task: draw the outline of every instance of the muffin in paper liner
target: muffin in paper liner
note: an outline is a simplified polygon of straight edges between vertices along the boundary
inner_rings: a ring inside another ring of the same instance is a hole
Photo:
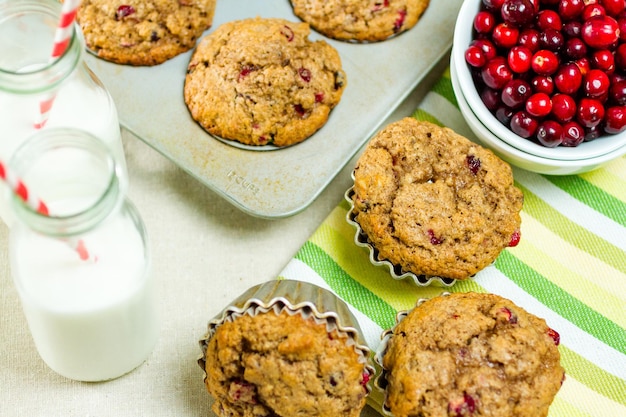
[[[207,355],[211,341],[216,335],[220,327],[228,323],[232,323],[245,316],[253,317],[272,312],[277,316],[286,313],[290,316],[300,315],[306,320],[313,318],[314,324],[325,325],[325,333],[330,340],[338,339],[330,335],[336,333],[349,349],[357,354],[358,363],[362,365],[359,383],[364,392],[361,402],[361,409],[365,406],[366,398],[371,391],[371,381],[376,371],[370,361],[370,348],[365,344],[359,324],[344,301],[330,291],[310,283],[293,280],[272,280],[250,288],[234,300],[208,323],[208,331],[199,342],[202,353],[197,362],[204,371],[205,385],[216,402],[213,410],[220,416],[237,416],[242,414],[226,410],[233,404],[221,404],[209,388],[209,376],[207,372]],[[241,384],[242,390],[234,395],[246,402],[247,388],[253,389],[254,397],[249,398],[249,405],[254,406],[257,401],[257,388],[242,380]],[[315,402],[316,398],[303,398],[302,401],[310,403]],[[297,399],[291,399],[287,395],[284,400],[297,404]],[[306,384],[304,380],[300,381],[299,375],[293,375],[299,384]],[[263,405],[272,410],[265,397]],[[246,370],[241,363],[232,364]]]
[[[412,371],[401,364],[395,364],[411,382],[402,382],[403,389],[395,394],[396,404],[444,404],[444,410],[408,410],[404,408],[402,412],[432,415],[442,411],[445,415],[462,416],[475,414],[499,416],[520,415],[547,416],[549,407],[565,378],[565,372],[561,365],[558,347],[560,338],[558,333],[547,325],[544,319],[535,316],[504,297],[487,293],[456,293],[442,292],[438,297],[418,299],[414,308],[397,312],[395,325],[381,333],[381,342],[373,356],[378,372],[374,382],[377,393],[382,396],[376,406],[387,416],[396,417],[389,404],[389,369],[384,366],[384,358],[390,347],[391,340],[398,334],[403,334],[407,329],[398,329],[401,323],[415,310],[432,300],[453,296],[455,305],[463,302],[462,298],[477,299],[487,297],[493,304],[489,313],[495,313],[493,330],[480,336],[475,317],[466,317],[462,323],[467,325],[471,341],[459,348],[456,356],[449,358],[435,356],[436,352],[449,350],[446,334],[451,329],[438,327],[441,340],[431,340],[423,349],[409,353],[410,361],[426,363],[433,374],[428,376],[423,366]],[[503,403],[515,403],[515,411],[494,407],[500,400],[496,398],[510,398]],[[454,395],[438,384],[443,380],[462,391]],[[445,320],[464,319],[448,308],[442,308],[441,314],[449,314]],[[422,391],[422,398],[404,398],[399,392],[406,393],[416,390]],[[481,339],[490,346],[484,352],[484,347],[475,339]],[[428,397],[428,392],[442,394],[442,398]],[[506,344],[507,336],[511,336],[513,342]],[[502,392],[493,388],[501,383]],[[422,332],[417,337],[429,337]],[[465,343],[465,337],[455,341]],[[493,373],[499,373],[494,383]],[[487,362],[478,365],[475,360]],[[526,379],[530,375],[531,383]]]
[[[372,264],[379,267],[383,267],[387,268],[392,278],[398,280],[410,279],[418,286],[432,286],[450,287],[456,283],[456,279],[435,276],[419,275],[409,271],[404,270],[401,265],[395,265],[385,258],[381,258],[379,252],[370,242],[367,236],[362,230],[355,218],[354,209],[354,203],[352,198],[354,194],[354,188],[353,186],[348,189],[344,195],[345,200],[350,204],[346,217],[347,222],[352,225],[355,229],[354,241],[356,245],[367,249],[369,253],[369,259]],[[354,171],[351,178],[354,180]]]

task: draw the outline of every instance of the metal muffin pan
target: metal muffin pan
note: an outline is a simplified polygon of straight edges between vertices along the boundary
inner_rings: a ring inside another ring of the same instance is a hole
[[[209,134],[192,119],[183,99],[183,89],[186,70],[192,50],[158,66],[137,67],[114,64],[87,53],[87,64],[109,90],[117,106],[121,125],[240,209],[254,216],[265,218],[279,218],[294,215],[308,206],[370,138],[451,47],[455,21],[463,0],[432,0],[417,25],[405,33],[382,42],[361,44],[337,41],[327,38],[312,30],[310,40],[324,39],[338,50],[347,79],[347,87],[338,106],[333,110],[326,125],[304,142],[285,148],[269,151],[242,148],[219,140]],[[218,0],[213,25],[206,35],[225,22],[258,16],[282,18],[299,22],[287,0]]]

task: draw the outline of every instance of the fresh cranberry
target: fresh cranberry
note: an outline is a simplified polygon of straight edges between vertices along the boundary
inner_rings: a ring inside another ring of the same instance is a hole
[[[501,9],[501,16],[504,21],[513,25],[519,26],[523,26],[529,23],[534,19],[535,13],[535,6],[528,0],[505,0]]]
[[[613,53],[607,49],[595,50],[591,55],[590,62],[592,68],[596,68],[601,70],[608,74],[614,73],[615,67],[615,59]]]
[[[578,68],[581,73],[582,76],[586,75],[589,71],[591,68],[590,59],[589,61],[588,57],[584,57],[574,61],[573,62]]]
[[[491,13],[483,10],[478,12],[475,17],[473,26],[477,33],[482,34],[487,34],[491,33],[495,26],[496,22],[495,16]]]
[[[609,92],[610,82],[608,75],[604,72],[598,69],[591,69],[584,78],[583,87],[583,92],[587,97],[599,99],[603,97],[607,97]]]
[[[564,37],[560,31],[550,28],[549,28],[544,31],[540,32],[539,39],[540,47],[543,49],[547,49],[556,52],[560,51],[563,47],[565,42]]]
[[[525,109],[530,115],[538,118],[542,118],[547,116],[551,113],[552,107],[552,102],[550,96],[545,93],[539,92],[531,95],[528,99],[525,104]]]
[[[468,64],[476,68],[480,68],[484,66],[487,61],[484,51],[476,45],[470,45],[465,51],[465,59]]]
[[[558,68],[559,64],[559,59],[557,55],[553,52],[548,50],[543,49],[538,51],[533,55],[531,63],[531,67],[534,72],[540,75],[550,75],[554,73]]]
[[[502,124],[508,128],[510,125],[511,120],[515,112],[511,109],[503,105],[496,109],[496,110],[494,114],[497,120]]]
[[[626,16],[620,16],[617,20],[620,33],[619,34],[619,38],[622,42],[626,40]]]
[[[608,15],[613,16],[617,16],[625,10],[625,4],[624,0],[602,0],[601,3],[605,9]]]
[[[561,18],[557,12],[553,10],[549,9],[545,9],[538,12],[536,19],[536,23],[537,27],[541,30],[545,30],[549,28],[556,30],[562,30],[562,22]]]
[[[560,145],[570,147],[575,147],[582,143],[584,139],[585,133],[584,128],[578,123],[574,121],[564,123],[562,131],[562,141]]]
[[[604,131],[610,134],[616,134],[621,132],[626,129],[626,106],[614,106],[606,109],[606,114],[605,118]]]
[[[541,75],[536,75],[538,76],[533,77],[531,81],[531,85],[534,91],[538,93],[544,93],[550,95],[554,92],[554,82],[552,78],[553,77]]]
[[[621,106],[626,105],[626,80],[617,80],[610,85],[609,92],[609,98],[614,102]]]
[[[507,65],[506,60],[502,57],[496,57],[486,63],[481,72],[483,82],[489,87],[500,90],[513,78],[513,73]]]
[[[486,60],[488,61],[496,57],[497,53],[497,49],[495,45],[491,41],[487,39],[477,39],[472,42],[470,46],[476,46],[483,50]]]
[[[600,125],[596,125],[596,126],[589,127],[585,127],[584,129],[585,131],[584,142],[589,142],[595,140],[601,136],[603,132],[603,130]]]
[[[618,46],[614,53],[614,57],[615,61],[616,69],[622,70],[622,71],[626,70],[626,43],[625,43]]]
[[[598,126],[604,117],[605,113],[604,107],[600,101],[592,98],[582,98],[578,104],[576,115],[577,120],[583,127],[588,128]]]
[[[492,33],[492,39],[496,46],[504,48],[510,48],[516,45],[518,40],[519,34],[519,29],[512,25],[504,22],[496,25]]]
[[[582,23],[578,21],[570,21],[563,24],[562,30],[565,36],[572,38],[573,37],[580,37],[582,28]]]
[[[554,118],[558,121],[562,123],[568,122],[574,118],[576,114],[576,103],[574,99],[570,96],[565,94],[558,93],[552,96],[552,114]]]
[[[581,16],[582,21],[585,21],[593,17],[600,16],[605,16],[606,14],[604,7],[597,3],[588,3],[583,10],[582,17]]]
[[[504,104],[512,109],[516,109],[525,104],[527,99],[531,96],[532,90],[529,83],[521,79],[520,78],[509,80],[502,90],[501,99]]]
[[[587,55],[587,47],[585,43],[579,38],[569,38],[565,43],[565,47],[564,52],[568,57],[575,60],[583,57]]]
[[[520,74],[525,73],[529,71],[531,67],[531,62],[533,54],[531,50],[527,47],[518,45],[510,49],[508,56],[508,64],[511,70],[516,73]]]
[[[524,109],[515,113],[512,117],[510,122],[510,126],[511,130],[519,136],[525,138],[529,138],[534,136],[537,130],[539,124],[537,120],[528,114]]]
[[[505,0],[482,0],[483,4],[487,10],[496,11],[500,11]]]
[[[518,40],[518,46],[522,46],[526,47],[534,53],[539,49],[539,32],[532,28],[528,28],[522,30],[519,35]]]
[[[500,91],[487,87],[480,92],[480,96],[482,101],[489,110],[493,112],[502,105],[501,97]]]
[[[584,0],[560,0],[558,4],[558,12],[564,21],[572,20],[578,17],[582,12],[585,6]]]
[[[573,63],[569,63],[558,69],[554,77],[554,81],[556,89],[561,92],[569,95],[576,93],[580,87],[583,79],[581,71],[577,65]]]
[[[613,18],[609,16],[597,16],[591,18],[584,22],[581,31],[581,35],[584,42],[592,48],[601,49],[605,49],[610,47],[618,41],[619,35],[619,27],[617,21]]]
[[[562,126],[557,122],[553,120],[548,119],[541,122],[538,127],[536,133],[536,137],[540,144],[546,147],[552,148],[557,146],[562,143]]]

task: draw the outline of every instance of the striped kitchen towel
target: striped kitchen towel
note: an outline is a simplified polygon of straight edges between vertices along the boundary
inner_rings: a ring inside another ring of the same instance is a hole
[[[507,298],[548,322],[561,336],[560,352],[567,377],[550,410],[549,417],[614,417],[626,415],[626,155],[595,171],[579,175],[563,176],[546,176],[514,168],[514,177],[525,198],[522,214],[522,240],[518,246],[504,250],[495,263],[477,274],[473,280],[458,282],[451,287],[432,286],[419,287],[409,280],[397,281],[391,278],[387,269],[370,264],[367,250],[354,244],[354,227],[345,220],[349,206],[345,200],[335,208],[284,269],[279,278],[303,280],[330,289],[346,301],[358,319],[370,348],[374,351],[378,348],[382,330],[394,326],[397,312],[412,308],[417,299],[431,297],[443,292],[491,292]],[[446,71],[414,113],[414,117],[450,127],[472,140],[476,139],[460,114],[451,84],[449,72]],[[374,390],[369,403],[380,411],[382,395]]]

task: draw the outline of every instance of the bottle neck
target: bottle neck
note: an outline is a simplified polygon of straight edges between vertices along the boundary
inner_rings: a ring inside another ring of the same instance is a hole
[[[80,31],[73,25],[69,44],[64,54],[55,60],[51,59],[56,28],[61,11],[61,3],[57,1],[9,0],[0,3],[0,80],[0,90],[15,94],[36,94],[56,89],[66,78],[70,76],[83,60],[84,46],[84,40]]]
[[[95,228],[111,215],[116,212],[124,200],[125,185],[121,171],[108,147],[99,139],[81,130],[61,128],[55,128],[42,131],[34,135],[19,147],[9,162],[10,167],[18,178],[26,185],[30,193],[45,203],[50,214],[43,214],[34,207],[25,203],[15,195],[11,200],[16,216],[23,224],[40,233],[50,236],[64,238],[83,234]]]

